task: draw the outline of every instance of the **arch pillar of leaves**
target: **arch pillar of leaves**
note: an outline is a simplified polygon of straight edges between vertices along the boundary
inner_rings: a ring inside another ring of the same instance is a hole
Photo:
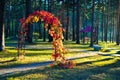
[[[49,30],[49,34],[52,36],[53,40],[53,49],[52,58],[54,59],[54,63],[49,65],[51,66],[55,66],[53,65],[58,66],[64,68],[73,68],[74,64],[74,62],[70,60],[66,60],[64,56],[64,54],[68,53],[67,52],[64,47],[62,42],[63,36],[62,31],[63,33],[63,29],[61,24],[57,17],[56,17],[52,14],[48,12],[44,11],[35,11],[26,18],[21,18],[20,21],[21,25],[21,29],[19,29],[20,31],[18,33],[19,38],[18,41],[18,56],[26,54],[25,53],[25,45],[24,45],[26,33],[27,33],[27,25],[32,23],[37,22],[40,20],[40,21],[44,22],[44,28],[46,29],[49,24],[51,28]]]

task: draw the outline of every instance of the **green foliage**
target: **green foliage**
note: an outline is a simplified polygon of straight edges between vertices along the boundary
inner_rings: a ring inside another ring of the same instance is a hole
[[[33,36],[35,40],[36,41],[37,41],[39,37],[39,33],[35,32],[33,32]]]

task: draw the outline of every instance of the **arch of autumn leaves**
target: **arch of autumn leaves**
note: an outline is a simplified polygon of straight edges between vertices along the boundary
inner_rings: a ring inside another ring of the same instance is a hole
[[[53,65],[58,66],[64,68],[73,68],[74,64],[75,65],[73,61],[69,60],[66,60],[64,56],[64,54],[68,53],[67,52],[64,48],[62,41],[63,37],[63,33],[62,35],[63,30],[62,26],[60,22],[57,17],[56,17],[52,14],[48,12],[44,11],[35,11],[26,18],[21,18],[20,20],[21,28],[19,32],[18,30],[18,38],[19,36],[18,45],[18,54],[19,52],[18,56],[21,55],[25,54],[25,52],[21,51],[22,49],[22,45],[24,44],[25,40],[25,36],[27,32],[27,25],[35,22],[41,21],[45,24],[44,25],[45,30],[49,24],[50,26],[50,27],[49,31],[48,31],[51,36],[52,36],[53,40],[53,50],[52,57],[54,60],[54,61],[51,65],[51,66],[55,66]]]

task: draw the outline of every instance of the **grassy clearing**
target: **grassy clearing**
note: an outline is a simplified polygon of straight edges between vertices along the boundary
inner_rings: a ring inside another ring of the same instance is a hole
[[[0,66],[1,68],[8,67],[16,65],[26,64],[30,63],[39,62],[45,61],[52,60],[51,57],[52,51],[53,53],[52,48],[52,43],[39,41],[39,42],[34,43],[30,44],[27,44],[27,46],[36,46],[41,48],[43,49],[26,49],[26,54],[24,59],[22,60],[16,61],[12,61],[13,59],[17,54],[17,50],[15,48],[16,44],[15,40],[12,44],[12,41],[8,41],[7,44],[9,46],[6,46],[6,51],[0,52]],[[93,51],[93,48],[90,48],[88,44],[83,45],[81,44],[76,44],[75,42],[69,41],[65,41],[63,42],[66,49],[67,48],[68,50],[68,54],[67,54],[64,56],[69,57],[73,56],[73,57],[80,54],[84,54],[86,52],[82,52],[79,50],[88,50]],[[116,53],[115,49],[119,49],[119,46],[117,46],[113,43],[112,45],[112,43],[108,43],[107,46],[109,48],[115,48],[112,50],[109,51],[111,52],[105,52],[103,53],[113,54],[111,53]],[[102,44],[101,42],[100,44]],[[49,49],[50,48],[52,49]]]
[[[74,61],[76,64],[76,66],[72,69],[66,69],[54,68],[56,67],[50,68],[49,66],[43,67],[38,68],[38,69],[21,72],[17,72],[14,74],[4,76],[0,76],[0,80],[119,80],[120,78],[120,57],[115,57],[108,55],[97,55],[93,56],[85,57],[75,59]],[[29,44],[30,46],[33,45],[33,46],[38,45],[38,47],[40,47],[44,45],[45,48],[46,46],[46,49],[27,49],[26,52],[25,58],[24,60],[16,61],[10,61],[17,55],[16,52],[17,52],[15,48],[15,47],[8,46],[6,47],[6,51],[0,52],[0,68],[10,67],[13,66],[18,65],[31,63],[38,62],[46,61],[51,60],[51,57],[52,49],[47,49],[47,47],[52,47],[52,44],[47,42],[41,42],[37,43]],[[76,50],[84,50],[93,51],[93,48],[89,48],[89,45],[87,45],[75,44],[75,42],[69,41],[64,41],[64,44],[67,49],[68,47],[68,54],[66,54],[66,57],[74,56],[79,54],[83,54],[86,52],[82,52]],[[110,52],[103,52],[109,54],[113,54],[117,53],[116,50],[120,50],[120,46],[116,46],[115,44],[108,43],[107,46],[109,48],[111,48]],[[74,51],[69,51],[69,49],[71,49]],[[101,42],[100,44],[102,44]],[[113,48],[115,49],[112,49]]]
[[[76,66],[72,69],[68,69],[54,68],[56,67],[50,68],[49,66],[43,67],[38,68],[38,69],[26,71],[23,72],[19,72],[13,75],[5,76],[1,76],[0,79],[3,80],[7,80],[5,79],[10,80],[119,80],[120,78],[120,59],[119,57],[115,57],[107,56],[95,55],[97,56],[86,57],[74,60],[76,62]]]

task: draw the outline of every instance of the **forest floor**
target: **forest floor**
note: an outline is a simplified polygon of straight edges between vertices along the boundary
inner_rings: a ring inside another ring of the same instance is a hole
[[[25,60],[21,61],[18,61],[3,63],[4,61],[12,59],[16,54],[17,53],[15,49],[16,45],[17,44],[11,44],[11,43],[6,45],[8,50],[7,53],[3,54],[5,55],[1,54],[0,55],[2,62],[0,62],[0,80],[40,80],[80,80],[119,80],[120,70],[120,56],[119,52],[120,52],[119,46],[115,46],[114,44],[110,46],[105,50],[109,52],[99,51],[94,51],[93,48],[87,47],[90,45],[84,45],[76,44],[72,42],[65,42],[65,48],[67,48],[69,52],[68,53],[66,57],[66,59],[70,59],[74,61],[76,64],[76,66],[72,69],[66,69],[52,68],[48,65],[54,61],[48,58],[51,56],[52,51],[52,47],[51,43],[43,42],[35,44],[34,44],[30,44],[25,46],[26,50],[26,56]],[[11,64],[12,63],[14,64]]]
[[[17,73],[18,72],[30,70],[39,68],[41,66],[46,66],[53,62],[54,61],[46,61],[44,62],[39,62],[27,64],[21,65],[20,66],[16,66],[8,68],[4,68],[0,69],[0,76],[4,76]],[[74,49],[70,49],[68,50],[80,52],[84,52],[84,55],[82,54],[77,55],[79,54],[75,55],[77,56],[71,57],[66,58],[72,60],[78,59],[84,57],[94,56],[97,55],[110,56],[116,56],[120,57],[120,54],[110,54],[106,53],[106,54],[102,52],[98,51],[92,51],[84,50]],[[29,47],[31,46],[25,48],[33,48],[31,49],[36,48],[35,46]],[[46,49],[48,48],[43,48],[42,46],[42,49]],[[38,46],[37,47],[38,49]]]

